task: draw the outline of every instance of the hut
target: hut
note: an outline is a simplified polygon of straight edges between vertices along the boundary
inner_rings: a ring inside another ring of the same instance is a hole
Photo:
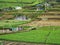
[[[15,27],[9,28],[0,28],[0,34],[4,33],[8,33],[15,32],[23,30],[23,27],[21,26],[17,27]]]
[[[14,32],[23,30],[23,27],[21,26],[19,26],[14,28],[13,27],[9,29],[13,31],[14,31]]]
[[[16,17],[15,16],[15,20],[24,20],[22,21],[27,20],[29,19],[24,15],[21,15]]]
[[[45,8],[43,4],[38,4],[36,5],[37,11],[41,10],[45,10],[43,9]]]
[[[23,8],[18,6],[14,8],[17,10],[21,10]]]
[[[0,28],[0,34],[3,33],[11,33],[13,31],[9,28]]]

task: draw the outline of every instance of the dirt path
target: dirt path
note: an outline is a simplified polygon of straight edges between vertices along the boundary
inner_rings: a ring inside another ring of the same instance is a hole
[[[49,44],[43,44],[33,43],[21,42],[14,42],[8,41],[4,41],[4,45],[51,45]]]
[[[60,21],[58,20],[50,20],[48,21],[32,21],[31,23],[25,24],[23,25],[32,26],[60,26]]]
[[[48,21],[33,21],[29,23],[22,25],[25,26],[23,25],[27,26],[31,26],[35,27],[40,26],[60,26],[60,21],[56,20],[52,21],[54,20],[50,20]],[[7,31],[3,30],[0,30],[0,34],[3,33],[12,33],[10,31],[6,30]]]

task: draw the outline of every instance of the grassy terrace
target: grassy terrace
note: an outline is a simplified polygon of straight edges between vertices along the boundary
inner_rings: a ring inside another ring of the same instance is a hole
[[[30,21],[25,21],[13,20],[3,20],[5,21],[0,21],[0,28],[4,28],[3,27],[5,28],[16,27],[23,24],[28,23]]]
[[[56,44],[60,44],[60,27],[56,26],[58,27],[52,26],[49,26],[45,27],[41,27],[36,29],[38,30],[34,30],[27,32],[20,33],[10,34],[4,35],[0,35],[0,39],[3,40],[16,41],[31,42],[42,43],[47,43]]]
[[[32,1],[26,0],[9,0],[11,1],[7,0],[0,0],[1,1],[12,2],[22,2],[20,1],[25,2],[32,2],[37,0],[30,0]]]
[[[9,7],[22,6],[30,6],[28,5],[32,6],[37,4],[40,3],[44,2],[44,0],[40,1],[42,0],[29,0],[31,1],[27,0],[0,0],[0,8]]]

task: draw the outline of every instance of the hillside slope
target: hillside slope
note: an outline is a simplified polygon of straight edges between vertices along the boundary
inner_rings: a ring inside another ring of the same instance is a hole
[[[20,6],[32,5],[34,5],[40,3],[45,1],[43,0],[29,0],[31,1],[27,0],[0,0],[0,8],[9,7]]]

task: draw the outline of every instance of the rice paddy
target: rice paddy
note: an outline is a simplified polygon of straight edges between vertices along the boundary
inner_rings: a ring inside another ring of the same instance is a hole
[[[15,41],[30,42],[41,43],[45,43],[56,44],[60,44],[60,34],[59,36],[60,32],[60,27],[52,26],[49,26],[45,27],[40,27],[35,30],[34,30],[27,32],[20,33],[10,34],[4,35],[0,35],[0,39],[2,40]]]

